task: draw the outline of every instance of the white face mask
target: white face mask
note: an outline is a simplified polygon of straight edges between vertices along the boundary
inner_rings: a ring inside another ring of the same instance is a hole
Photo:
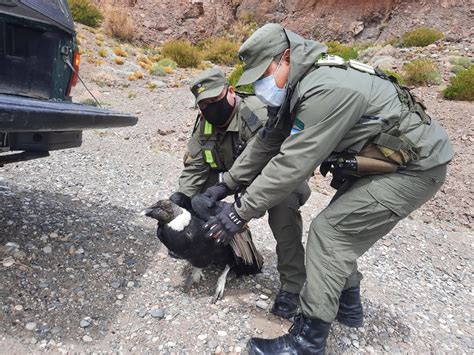
[[[286,94],[287,89],[286,86],[283,88],[279,88],[276,83],[275,76],[280,66],[282,58],[278,65],[278,66],[273,75],[270,75],[264,78],[258,80],[254,82],[254,86],[255,94],[262,102],[268,106],[273,107],[279,107],[283,104]]]

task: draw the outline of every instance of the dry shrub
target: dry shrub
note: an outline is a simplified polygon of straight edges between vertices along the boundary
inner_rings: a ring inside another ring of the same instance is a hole
[[[404,72],[402,77],[405,84],[410,85],[420,86],[432,84],[439,84],[441,79],[440,74],[437,69],[436,64],[432,60],[426,59],[418,59],[414,61],[406,64],[402,68]]]
[[[99,66],[105,64],[105,61],[101,59],[92,57],[88,57],[86,61],[90,64],[96,65]]]
[[[99,56],[103,58],[107,57],[108,52],[106,48],[100,48],[98,51]]]
[[[252,19],[249,20],[249,22],[241,19],[233,23],[231,29],[230,34],[229,36],[233,38],[236,42],[242,42],[246,40],[250,35],[258,29],[258,27],[257,23],[252,21]]]
[[[167,66],[163,67],[163,68],[166,74],[170,74],[173,73],[174,69],[173,68],[169,66]]]
[[[138,78],[133,74],[132,74],[128,76],[128,80],[131,81],[136,81]]]
[[[192,45],[189,41],[183,40],[172,40],[167,42],[162,46],[161,50],[161,54],[165,57],[169,58],[175,61],[179,67],[197,67],[201,61],[201,54],[198,48]]]
[[[123,49],[122,48],[117,46],[113,50],[114,54],[121,57],[128,57],[128,53]]]
[[[212,37],[205,40],[200,43],[200,47],[202,48],[203,54],[204,59],[212,62],[216,64],[226,65],[230,66],[236,64],[238,57],[238,52],[240,44],[234,41],[228,39],[224,37]]]
[[[122,65],[126,62],[125,61],[122,57],[116,57],[114,60],[114,62],[118,65]]]
[[[129,41],[133,40],[135,32],[135,27],[131,18],[130,18],[126,9],[119,7],[106,6],[104,26],[107,33],[111,36],[124,41]]]
[[[142,79],[144,77],[144,73],[140,71],[137,71],[132,74],[138,79]]]

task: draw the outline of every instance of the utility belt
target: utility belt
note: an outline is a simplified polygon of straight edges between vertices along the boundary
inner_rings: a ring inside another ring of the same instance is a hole
[[[336,56],[328,56],[321,59],[317,62],[318,66],[332,65],[347,68],[352,68],[388,80],[393,84],[402,105],[402,112],[397,122],[386,131],[380,133],[369,141],[360,152],[353,154],[344,152],[332,155],[321,164],[320,171],[324,177],[330,171],[333,175],[331,186],[338,189],[345,181],[372,174],[391,173],[405,169],[410,162],[420,160],[420,150],[415,142],[411,141],[400,129],[401,123],[415,112],[420,118],[420,125],[431,123],[431,118],[425,111],[425,107],[421,100],[411,93],[410,89],[399,84],[396,78],[366,64],[351,60],[347,62]]]

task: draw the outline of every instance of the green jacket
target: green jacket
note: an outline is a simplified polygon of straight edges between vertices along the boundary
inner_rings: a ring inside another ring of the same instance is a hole
[[[219,173],[227,171],[231,168],[234,162],[237,147],[242,141],[247,142],[254,136],[267,120],[267,109],[256,96],[248,96],[243,98],[237,97],[237,107],[234,113],[234,117],[226,129],[220,129],[211,125],[201,116],[187,145],[187,151],[184,158],[184,163],[185,167],[179,179],[179,191],[190,197],[217,182]]]
[[[291,67],[288,85],[289,95],[276,117],[272,119],[238,159],[229,172],[223,175],[224,180],[231,188],[252,182],[241,199],[241,207],[236,209],[241,217],[247,220],[263,215],[265,211],[279,203],[304,180],[333,152],[357,153],[376,137],[392,128],[400,121],[400,133],[415,144],[420,158],[410,163],[406,170],[424,170],[450,162],[454,153],[445,131],[433,120],[428,124],[424,124],[417,113],[407,113],[407,108],[400,100],[394,85],[390,81],[352,68],[329,66],[315,66],[316,62],[327,49],[316,41],[307,40],[287,30],[291,51]]]

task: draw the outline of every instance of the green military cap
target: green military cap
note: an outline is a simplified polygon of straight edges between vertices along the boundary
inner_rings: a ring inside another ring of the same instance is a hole
[[[192,80],[190,87],[191,92],[192,92],[196,99],[196,105],[202,100],[219,96],[224,89],[227,84],[227,81],[223,72],[219,68],[215,67],[205,71],[201,73]]]
[[[239,86],[253,83],[260,78],[269,66],[275,57],[289,47],[289,43],[284,29],[281,25],[273,23],[269,23],[260,28],[247,39],[239,49],[239,57],[245,64],[244,71],[236,86]]]

